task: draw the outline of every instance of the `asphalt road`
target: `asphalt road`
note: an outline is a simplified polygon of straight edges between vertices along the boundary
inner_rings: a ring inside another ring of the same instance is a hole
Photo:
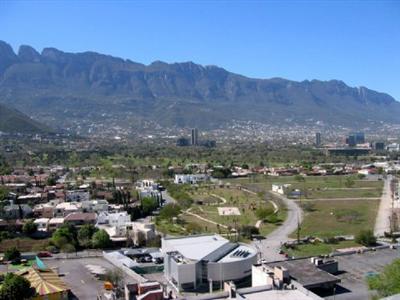
[[[388,175],[386,179],[385,179],[383,191],[378,212],[375,224],[374,233],[377,236],[383,236],[385,231],[390,233],[390,220],[392,209],[392,200],[390,188],[390,184],[392,180],[392,176]]]
[[[270,262],[284,259],[284,257],[278,253],[280,248],[281,248],[282,244],[290,240],[289,235],[297,229],[299,223],[301,223],[303,219],[303,212],[299,206],[295,201],[289,199],[284,196],[279,194],[273,193],[274,196],[281,199],[283,203],[287,206],[287,217],[283,224],[274,231],[267,235],[265,239],[253,242],[252,244],[261,252],[261,257],[268,262]]]

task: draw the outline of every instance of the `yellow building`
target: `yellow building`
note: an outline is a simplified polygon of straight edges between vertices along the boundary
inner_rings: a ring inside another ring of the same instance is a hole
[[[67,286],[53,270],[49,269],[40,269],[36,267],[31,267],[21,271],[17,274],[22,276],[30,282],[32,287],[36,290],[37,295],[32,300],[67,300],[70,289]]]

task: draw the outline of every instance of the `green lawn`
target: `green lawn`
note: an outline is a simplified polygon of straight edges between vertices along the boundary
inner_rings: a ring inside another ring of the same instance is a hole
[[[359,245],[353,241],[343,241],[333,244],[318,243],[316,244],[307,244],[299,245],[294,249],[282,249],[291,257],[303,257],[312,256],[325,255],[333,252],[337,249],[353,247],[357,247],[361,245]]]
[[[310,208],[306,209],[303,222],[301,225],[301,236],[307,236],[326,237],[336,235],[354,235],[364,229],[373,229],[377,212],[379,205],[379,200],[353,200],[349,201],[341,200],[327,200],[325,201],[307,201],[307,204],[311,206]],[[295,233],[291,234],[294,238]]]

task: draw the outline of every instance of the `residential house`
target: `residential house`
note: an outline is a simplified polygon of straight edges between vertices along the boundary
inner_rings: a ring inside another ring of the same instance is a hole
[[[48,218],[38,218],[40,219],[35,219],[33,223],[37,225],[37,230],[40,231],[48,231],[48,226],[50,219]]]
[[[70,214],[64,218],[64,222],[70,224],[77,226],[79,226],[87,224],[91,224],[95,225],[96,223],[97,217],[96,213],[87,213],[75,212]]]

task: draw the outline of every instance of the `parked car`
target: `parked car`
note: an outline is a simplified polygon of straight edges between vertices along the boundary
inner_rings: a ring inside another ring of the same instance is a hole
[[[38,252],[37,256],[40,257],[52,257],[52,254],[48,251],[41,251],[39,252]]]

